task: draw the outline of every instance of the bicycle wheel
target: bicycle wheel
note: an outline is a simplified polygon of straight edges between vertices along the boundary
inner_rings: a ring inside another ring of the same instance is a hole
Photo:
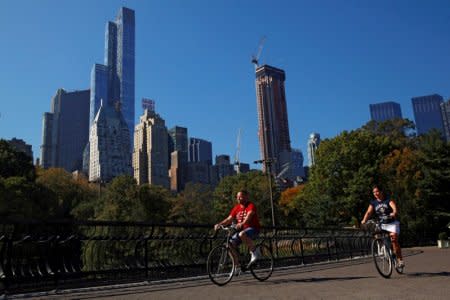
[[[392,265],[392,261],[389,252],[389,250],[386,244],[383,239],[374,239],[372,243],[372,254],[376,268],[380,275],[384,277],[384,278],[388,278],[391,276],[393,267]]]
[[[222,286],[228,283],[232,278],[235,264],[234,259],[229,249],[222,245],[223,246],[218,246],[212,249],[209,254],[207,260],[207,270],[209,277],[213,283],[217,285]]]
[[[256,279],[260,281],[264,281],[268,279],[271,275],[273,271],[273,264],[274,262],[272,253],[270,249],[267,245],[262,244],[256,247],[260,248],[259,249],[261,254],[260,258],[250,265],[250,270],[252,274]]]

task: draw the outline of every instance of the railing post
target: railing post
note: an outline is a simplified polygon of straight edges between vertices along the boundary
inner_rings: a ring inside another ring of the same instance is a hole
[[[144,255],[145,265],[145,269],[146,279],[150,278],[149,277],[149,273],[148,258],[148,238],[145,238],[144,241],[144,251],[145,251]]]

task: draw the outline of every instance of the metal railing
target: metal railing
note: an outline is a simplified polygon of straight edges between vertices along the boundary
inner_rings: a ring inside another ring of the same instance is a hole
[[[47,222],[29,221],[14,221],[0,220],[0,294],[30,291],[38,291],[99,284],[162,280],[206,275],[206,258],[212,247],[223,242],[224,236],[216,236],[212,229],[213,225],[203,224],[157,224],[141,222],[73,221],[51,221]],[[264,240],[272,249],[275,260],[275,267],[280,267],[311,264],[328,261],[337,261],[367,254],[370,235],[357,229],[319,229],[280,227],[262,228],[259,238]],[[246,251],[243,247],[241,253]]]

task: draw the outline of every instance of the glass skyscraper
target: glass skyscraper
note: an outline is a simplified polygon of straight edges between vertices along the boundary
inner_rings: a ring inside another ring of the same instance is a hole
[[[374,104],[370,104],[370,108],[371,120],[375,121],[380,122],[396,118],[402,118],[401,108],[399,104],[395,102],[389,101],[390,102],[386,102]]]
[[[429,131],[434,128],[440,130],[443,135],[444,131],[442,116],[441,111],[441,103],[443,103],[443,97],[437,94],[432,95],[417,97],[412,98],[412,102],[415,121],[417,132],[418,135],[427,133]]]
[[[91,126],[100,106],[100,100],[103,99],[104,105],[113,104],[118,101],[120,101],[121,111],[130,133],[130,145],[132,145],[133,134],[134,130],[135,102],[135,12],[129,8],[121,7],[115,21],[107,23],[105,33],[105,52],[104,65],[99,64],[95,64],[92,70],[91,77],[91,100],[90,123]]]
[[[42,133],[41,158],[41,163],[44,168],[59,167],[71,172],[82,168],[83,149],[88,141],[89,135],[89,122],[88,118],[89,114],[89,90],[67,92],[63,89],[58,89],[51,102],[51,112],[44,113]]]

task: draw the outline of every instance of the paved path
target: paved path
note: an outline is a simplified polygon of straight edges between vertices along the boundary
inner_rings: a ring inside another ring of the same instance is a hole
[[[287,270],[276,270],[271,278],[265,282],[258,282],[249,275],[240,276],[223,287],[215,286],[207,279],[183,282],[159,284],[137,284],[132,287],[100,288],[67,292],[62,291],[58,294],[47,294],[44,299],[192,299],[199,300],[222,299],[234,299],[238,300],[249,299],[381,299],[450,299],[450,249],[439,249],[435,247],[405,249],[406,274],[400,275],[394,272],[390,279],[384,279],[377,273],[371,259],[366,259],[355,261],[309,267],[303,267]]]

